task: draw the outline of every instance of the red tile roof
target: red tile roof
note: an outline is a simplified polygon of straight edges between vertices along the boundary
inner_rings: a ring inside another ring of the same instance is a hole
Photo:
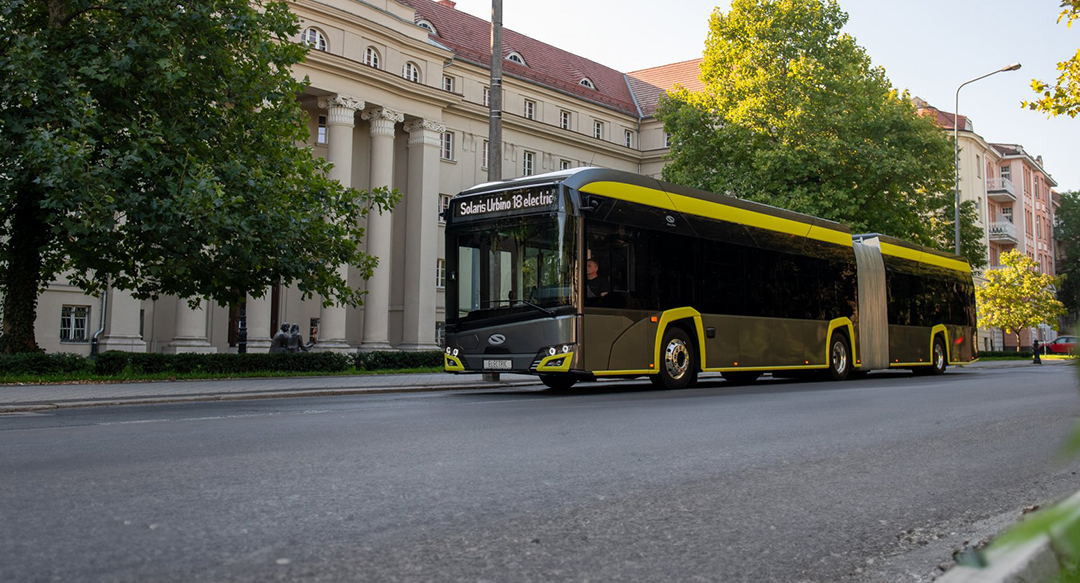
[[[656,109],[660,95],[673,89],[676,85],[680,85],[692,91],[700,91],[705,88],[700,79],[700,68],[703,58],[699,58],[626,73],[632,89],[644,116],[652,116]]]
[[[912,100],[916,105],[918,113],[931,118],[940,128],[947,129],[954,129],[954,117],[958,123],[958,128],[963,131],[974,131],[971,123],[968,117],[962,115],[958,116],[951,112],[942,111],[917,97]]]
[[[545,86],[597,103],[636,117],[638,112],[624,76],[621,72],[553,46],[503,27],[503,57],[514,51],[521,54],[528,66],[503,60],[504,74],[524,78]],[[432,0],[398,0],[417,10],[416,20],[428,20],[436,29],[438,34],[431,37],[455,52],[458,58],[486,68],[490,67],[490,23],[484,20]],[[589,78],[597,89],[590,89],[579,84],[582,78]]]

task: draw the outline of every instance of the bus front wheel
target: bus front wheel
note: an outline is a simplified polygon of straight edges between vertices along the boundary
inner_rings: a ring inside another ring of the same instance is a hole
[[[570,389],[576,382],[575,378],[566,374],[543,374],[538,376],[542,383],[551,389],[562,390]]]
[[[941,336],[936,336],[933,345],[932,364],[928,372],[932,375],[939,375],[944,373],[947,369],[948,363],[947,353],[944,342]]]
[[[681,328],[673,326],[667,328],[663,337],[661,349],[661,361],[658,373],[651,375],[650,379],[657,387],[669,389],[683,389],[696,382],[697,372],[697,362],[693,346],[687,333]]]

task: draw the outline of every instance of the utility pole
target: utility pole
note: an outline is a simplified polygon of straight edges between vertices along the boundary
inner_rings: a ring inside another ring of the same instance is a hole
[[[503,71],[502,56],[502,15],[503,11],[502,0],[492,0],[491,41],[491,56],[489,100],[489,122],[488,181],[498,181],[503,179],[502,168],[502,129],[501,125],[502,115],[502,75]]]

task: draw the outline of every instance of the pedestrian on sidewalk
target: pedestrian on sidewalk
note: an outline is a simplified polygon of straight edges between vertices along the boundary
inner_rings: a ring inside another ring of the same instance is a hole
[[[1039,352],[1040,352],[1040,344],[1037,339],[1033,341],[1033,364],[1042,364]]]

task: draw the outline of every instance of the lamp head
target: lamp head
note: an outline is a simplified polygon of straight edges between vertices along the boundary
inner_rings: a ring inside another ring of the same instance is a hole
[[[1020,69],[1022,64],[1018,63],[1014,63],[1003,68],[999,71],[1005,72],[1006,71],[1015,71]]]

